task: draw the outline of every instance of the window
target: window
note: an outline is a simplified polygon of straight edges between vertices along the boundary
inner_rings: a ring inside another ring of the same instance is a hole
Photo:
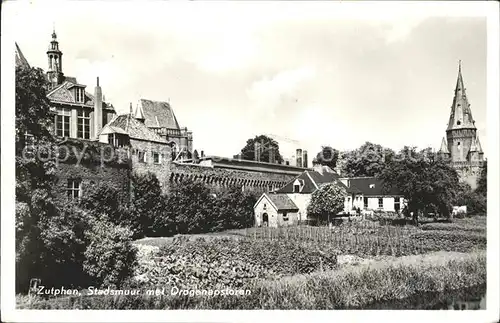
[[[77,127],[77,138],[88,139],[90,139],[90,112],[87,110],[79,110],[78,112]]]
[[[378,206],[379,208],[383,208],[383,198],[378,198]]]
[[[283,221],[288,221],[288,216],[287,212],[284,212],[283,215]]]
[[[67,183],[67,197],[70,199],[77,199],[81,197],[81,180],[75,179],[69,179]]]
[[[75,101],[81,103],[85,102],[84,101],[85,93],[83,88],[77,87],[75,89]]]
[[[394,208],[396,211],[400,210],[400,197],[395,197],[394,200]]]
[[[71,114],[71,110],[66,108],[57,108],[57,114],[55,117],[55,130],[56,136],[65,137],[69,137],[70,135],[70,126]]]
[[[457,146],[460,146],[460,142],[457,142]]]
[[[157,152],[151,152],[153,161],[156,164],[160,164],[161,162],[161,158],[159,153]]]
[[[369,188],[375,188],[375,184],[371,184],[370,183]]]
[[[296,184],[298,185],[294,185],[294,193],[299,193],[300,191],[300,185]]]
[[[368,197],[364,197],[364,208],[368,208]]]
[[[138,158],[139,162],[147,163],[145,162],[147,162],[146,153],[143,151],[139,151],[138,156],[140,157]]]
[[[461,121],[459,119],[457,122],[457,125],[461,125]]]

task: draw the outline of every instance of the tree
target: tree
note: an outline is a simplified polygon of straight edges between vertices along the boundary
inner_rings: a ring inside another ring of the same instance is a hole
[[[339,151],[329,146],[322,146],[321,150],[316,156],[313,160],[313,165],[316,164],[328,166],[332,169],[334,169],[337,165],[337,161],[339,157]]]
[[[128,224],[134,233],[134,238],[144,237],[152,233],[153,223],[155,218],[163,216],[161,187],[156,175],[150,172],[143,173],[133,172],[131,177],[132,195],[130,210],[130,219]]]
[[[230,229],[251,227],[254,223],[254,206],[257,201],[257,196],[249,191],[242,192],[241,187],[234,187],[222,193],[221,196],[217,197],[216,206],[216,211],[217,216],[214,220],[214,224],[213,231],[218,231]]]
[[[178,184],[173,185],[167,197],[166,204],[169,206],[166,212],[165,216],[175,222],[176,226],[175,232],[183,234],[192,233],[202,233],[209,232],[210,228],[214,226],[214,220],[216,216],[215,205],[215,198],[211,193],[204,183],[190,180],[185,180]]]
[[[457,172],[445,161],[439,158],[432,152],[430,148],[417,152],[415,147],[405,147],[386,164],[384,169],[378,174],[377,178],[383,181],[384,190],[388,192],[391,188],[395,188],[400,191],[408,202],[408,212],[413,212],[414,223],[418,223],[418,216],[420,212],[436,211],[447,217],[451,217],[452,204],[456,199],[459,188],[459,181]]]
[[[255,160],[255,148],[254,144],[257,142],[262,144],[262,151],[260,156],[260,160],[266,162],[270,162],[269,155],[269,148],[273,146],[275,153],[275,161],[281,163],[283,162],[283,158],[279,151],[279,144],[274,140],[264,135],[260,135],[252,139],[248,139],[245,146],[241,149],[241,153],[240,155],[242,159],[247,160]]]
[[[307,213],[318,218],[318,222],[324,222],[329,221],[329,219],[337,214],[344,209],[344,203],[347,193],[343,187],[338,184],[337,182],[325,184],[312,193],[310,204],[307,207]]]
[[[353,177],[360,176],[375,176],[381,172],[384,168],[386,163],[390,161],[395,154],[391,149],[382,147],[381,145],[370,143],[372,142],[367,142],[359,148],[352,151],[344,152],[342,155],[343,160],[341,163],[342,167],[341,172],[343,176]]]
[[[99,218],[104,217],[116,225],[131,225],[131,221],[128,203],[124,203],[123,198],[122,199],[118,190],[111,186],[106,182],[99,182],[99,183],[86,187],[85,191],[85,195],[81,198],[80,205],[82,208],[87,210]]]
[[[25,134],[32,135],[34,140],[39,141],[52,141],[52,136],[50,130],[52,119],[50,112],[50,106],[49,101],[46,95],[46,90],[48,82],[42,69],[36,68],[16,67],[16,87],[15,91],[16,99],[15,103],[16,113],[16,120],[15,124],[16,130],[16,146],[21,149],[25,146]]]
[[[485,197],[487,196],[487,161],[484,161],[483,165],[481,169],[480,177],[478,178],[476,190],[475,189],[476,193],[477,193]]]
[[[459,190],[457,193],[456,200],[454,201],[454,205],[463,206],[464,204],[467,208],[467,213],[472,214],[486,214],[486,195],[481,194],[477,189],[473,191],[470,185],[466,183],[459,183]]]

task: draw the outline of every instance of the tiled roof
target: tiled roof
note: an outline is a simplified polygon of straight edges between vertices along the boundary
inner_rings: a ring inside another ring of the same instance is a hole
[[[275,205],[278,210],[298,210],[298,208],[294,202],[285,194],[265,194],[270,201]]]
[[[303,180],[304,185],[301,191],[302,194],[309,194],[315,191],[321,185],[326,183],[339,182],[341,186],[345,186],[339,181],[338,181],[339,175],[328,167],[326,168],[321,168],[321,172],[314,170],[307,170],[292,180],[283,187],[276,192],[281,193],[293,193],[294,189],[293,185],[296,179]]]
[[[179,125],[177,121],[174,113],[169,103],[167,102],[155,101],[144,99],[140,99],[139,103],[142,107],[142,109],[145,119],[145,125],[148,127],[163,127],[171,129],[180,129]]]
[[[393,187],[387,193],[383,189],[383,181],[379,180],[374,177],[357,177],[355,178],[349,178],[350,187],[355,187],[361,191],[364,196],[371,196],[394,195],[402,195],[397,189]]]
[[[118,128],[123,130],[128,133],[130,138],[143,140],[164,143],[168,142],[156,133],[148,128],[146,125],[132,117],[130,114],[117,116],[116,118],[109,122],[107,126],[114,128]]]

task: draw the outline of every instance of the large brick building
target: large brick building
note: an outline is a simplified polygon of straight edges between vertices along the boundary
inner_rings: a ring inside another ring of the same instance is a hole
[[[105,102],[98,76],[93,94],[88,93],[85,85],[78,83],[76,78],[63,75],[62,55],[56,33],[53,32],[47,55],[48,60],[47,79],[50,85],[47,94],[54,119],[53,132],[59,143],[72,151],[74,147],[91,156],[77,163],[74,157],[60,163],[57,170],[59,181],[57,189],[61,196],[77,198],[85,194],[86,186],[103,180],[124,192],[124,196],[129,193],[131,172],[153,172],[157,177],[165,193],[174,184],[189,179],[204,182],[216,192],[233,187],[242,187],[247,190],[266,192],[276,190],[305,169],[300,167],[261,162],[257,155],[255,161],[216,157],[190,158],[193,146],[193,134],[185,127],[180,127],[173,110],[168,102],[140,99],[133,113],[131,104],[129,114],[117,115],[112,104]],[[16,66],[30,66],[16,43]],[[102,158],[102,152],[120,157],[120,163],[106,157],[104,162],[96,160]]]
[[[452,165],[457,171],[461,180],[467,183],[474,189],[477,187],[477,180],[480,174],[483,163],[484,154],[480,142],[468,99],[465,91],[460,62],[459,67],[457,81],[446,134],[446,139],[443,137],[439,153],[443,157],[449,159]]]

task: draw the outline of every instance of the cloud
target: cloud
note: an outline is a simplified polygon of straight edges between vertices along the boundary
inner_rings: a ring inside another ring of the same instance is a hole
[[[263,110],[271,113],[282,101],[286,97],[294,100],[299,100],[293,96],[301,85],[306,82],[313,80],[316,75],[316,68],[308,66],[298,68],[279,72],[272,77],[265,77],[260,80],[253,83],[246,92],[248,96],[258,110]]]
[[[426,17],[404,17],[388,21],[384,27],[384,37],[387,45],[393,43],[406,40],[415,28],[419,26]]]

